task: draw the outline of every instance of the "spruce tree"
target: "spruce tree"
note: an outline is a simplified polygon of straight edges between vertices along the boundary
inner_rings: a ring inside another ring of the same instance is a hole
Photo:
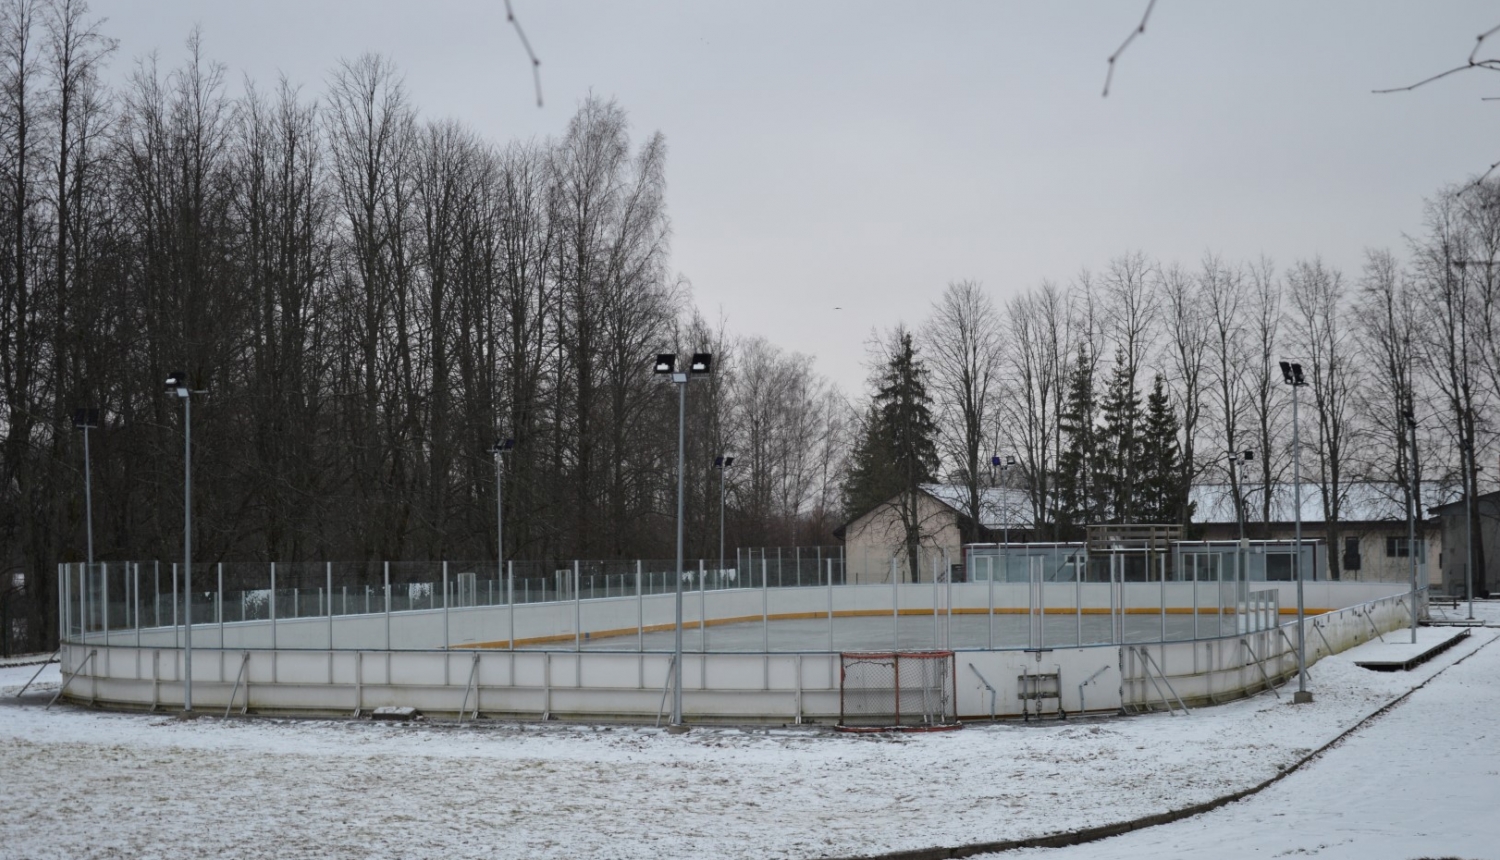
[[[1086,347],[1081,345],[1070,376],[1065,408],[1059,418],[1064,437],[1064,445],[1059,455],[1056,482],[1056,507],[1051,514],[1060,540],[1067,540],[1079,536],[1083,526],[1098,519],[1097,490],[1096,486],[1098,450],[1093,374]]]
[[[1103,423],[1099,441],[1100,494],[1105,504],[1107,516],[1111,522],[1121,523],[1140,522],[1139,502],[1141,497],[1142,422],[1141,405],[1129,365],[1123,354],[1117,354],[1115,364],[1104,400],[1100,407]]]
[[[853,454],[853,462],[843,490],[846,516],[857,517],[890,500],[899,518],[901,534],[894,536],[908,549],[911,581],[917,581],[922,527],[919,496],[923,484],[934,482],[939,463],[936,443],[937,429],[927,388],[927,371],[916,350],[910,333],[899,327],[887,347],[887,354],[874,382],[875,391]]]
[[[878,408],[872,403],[864,415],[857,432],[850,458],[850,466],[842,488],[842,503],[846,520],[861,516],[900,492],[902,484],[895,467],[896,458],[891,446],[892,434],[885,430]]]
[[[1159,374],[1154,381],[1152,392],[1148,399],[1144,430],[1142,436],[1140,516],[1143,522],[1186,524],[1190,520],[1192,511],[1179,442],[1180,424],[1166,391],[1163,379]]]

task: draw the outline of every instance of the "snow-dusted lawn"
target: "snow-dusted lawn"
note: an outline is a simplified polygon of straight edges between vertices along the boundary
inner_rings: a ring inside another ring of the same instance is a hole
[[[819,730],[698,729],[679,737],[652,729],[558,725],[419,725],[127,715],[6,702],[0,709],[0,857],[232,856],[237,857],[818,857],[1009,839],[1102,824],[1198,802],[1262,781],[1415,685],[1497,637],[1496,629],[1487,629],[1410,673],[1374,673],[1352,667],[1354,651],[1322,661],[1312,669],[1313,705],[1295,707],[1270,695],[1183,715],[969,727],[957,732],[892,737],[846,736]],[[1360,753],[1348,778],[1420,808],[1427,795],[1402,792],[1395,772],[1385,769],[1385,745]],[[1500,645],[1458,668],[1489,666],[1469,683],[1482,687],[1500,672]],[[1440,730],[1445,710],[1423,711],[1401,737],[1422,738]],[[1326,784],[1296,797],[1310,807],[1354,795]],[[0,667],[0,688],[17,688],[34,667]],[[1471,727],[1485,720],[1462,709],[1453,716]],[[1358,748],[1351,740],[1312,768]],[[56,667],[47,668],[47,698],[57,687]],[[1374,725],[1413,710],[1409,701]],[[1214,839],[1220,857],[1225,855],[1236,843]],[[1280,826],[1274,817],[1253,822],[1261,830]]]
[[[1023,857],[1063,860],[1154,860],[1165,857],[1259,857],[1314,856],[1334,858],[1500,857],[1500,822],[1495,807],[1500,788],[1500,646],[1494,644],[1457,665],[1324,756],[1257,795],[1206,814],[1171,824],[1067,849],[1026,851],[987,855],[990,859]]]

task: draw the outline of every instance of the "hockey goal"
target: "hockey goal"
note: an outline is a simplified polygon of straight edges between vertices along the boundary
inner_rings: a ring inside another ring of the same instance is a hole
[[[956,682],[954,655],[952,651],[914,651],[910,652],[841,652],[839,729],[846,731],[926,731],[958,728],[954,697]]]

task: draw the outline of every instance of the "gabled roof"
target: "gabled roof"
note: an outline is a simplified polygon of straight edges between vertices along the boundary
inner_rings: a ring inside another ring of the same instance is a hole
[[[1004,528],[1026,529],[1032,527],[1032,511],[1030,494],[1023,489],[996,487],[980,489],[980,525],[987,529],[999,531]],[[961,514],[966,514],[968,506],[968,490],[966,486],[953,484],[926,484],[921,487],[927,494]]]

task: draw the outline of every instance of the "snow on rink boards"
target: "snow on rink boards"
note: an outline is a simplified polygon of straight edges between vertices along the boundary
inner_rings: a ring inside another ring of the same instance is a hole
[[[0,820],[0,855],[32,858],[225,854],[240,857],[381,856],[651,858],[697,855],[741,858],[843,856],[1021,838],[1104,824],[1206,801],[1265,780],[1415,686],[1470,654],[1475,656],[1331,752],[1265,795],[1199,819],[1074,849],[1075,857],[1274,856],[1284,851],[1331,856],[1494,856],[1493,816],[1470,808],[1492,796],[1497,748],[1473,743],[1473,726],[1496,712],[1500,653],[1494,630],[1480,629],[1469,640],[1407,673],[1372,673],[1353,665],[1366,646],[1319,661],[1310,671],[1315,703],[1298,707],[1268,694],[1174,716],[973,726],[937,735],[847,736],[816,729],[697,729],[683,736],[652,729],[563,725],[399,725],[340,720],[203,719],[106,713],[65,706],[42,710],[59,683],[55,665],[23,705],[0,697],[0,760],[9,814]],[[0,668],[0,687],[13,692],[36,668]]]

